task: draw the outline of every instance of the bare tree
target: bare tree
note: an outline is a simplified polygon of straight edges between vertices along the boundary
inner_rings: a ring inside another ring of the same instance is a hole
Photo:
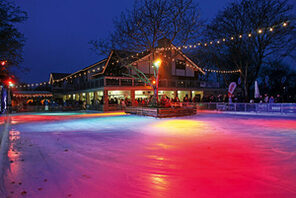
[[[197,7],[192,0],[139,0],[134,3],[134,7],[121,13],[120,17],[114,20],[114,30],[107,39],[102,39],[90,41],[93,49],[98,55],[108,54],[111,49],[122,50],[132,52],[139,52],[144,51],[152,54],[152,58],[154,61],[154,57],[162,57],[162,64],[169,64],[173,58],[171,53],[167,51],[161,51],[157,50],[159,40],[165,40],[166,47],[170,47],[173,42],[176,45],[183,45],[195,41],[198,37],[201,24]],[[158,86],[157,81],[155,85],[151,79],[151,76],[145,74],[130,64],[131,62],[123,57],[117,56],[120,61],[120,65],[129,69],[133,73],[122,73],[122,75],[133,77],[151,86],[154,90],[154,99],[157,104],[158,92],[157,94]],[[154,79],[158,78],[158,69],[153,64],[153,60],[149,64],[154,68]]]
[[[24,22],[27,18],[27,14],[23,11],[16,5],[10,1],[6,0],[1,0],[0,3],[0,61],[3,60],[7,61],[6,67],[14,66],[18,66],[22,62],[23,58],[22,54],[23,50],[24,42],[24,35],[18,31],[15,25],[16,23],[20,23]]]
[[[232,3],[221,12],[217,16],[207,27],[206,32],[206,40],[211,39],[215,44],[203,49],[196,54],[198,54],[201,65],[210,63],[217,68],[230,70],[237,69],[241,71],[240,76],[242,80],[245,99],[248,99],[251,86],[258,76],[260,69],[268,59],[281,59],[292,54],[295,49],[295,32],[294,21],[295,17],[292,13],[292,6],[288,4],[288,0],[243,0],[238,2]]]
[[[167,38],[176,45],[182,45],[196,40],[199,34],[200,22],[198,9],[192,0],[139,0],[134,3],[133,8],[122,12],[120,16],[114,20],[114,30],[107,39],[103,38],[96,40],[90,41],[93,49],[100,55],[109,53],[110,49],[117,49],[131,51],[154,50],[157,46],[157,41],[162,38]]]

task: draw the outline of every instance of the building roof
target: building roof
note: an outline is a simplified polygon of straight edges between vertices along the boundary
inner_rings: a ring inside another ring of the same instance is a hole
[[[91,75],[96,78],[107,73],[112,75],[117,75],[114,73],[120,73],[123,67],[129,64],[134,63],[150,55],[150,50],[147,50],[140,53],[136,52],[132,52],[124,50],[112,50],[109,55],[108,58],[106,58],[96,63],[86,67],[76,72],[70,74],[60,73],[52,73],[53,77],[53,80],[60,80],[65,79],[72,76],[75,76],[80,73],[86,73],[86,71],[92,69],[92,68],[101,65],[103,66],[97,69],[95,74]],[[204,71],[193,61],[180,50],[172,44],[170,44],[171,48],[177,50],[177,52],[187,60],[194,68],[198,70],[202,73],[204,74]],[[159,48],[160,50],[163,48]],[[60,75],[59,77],[58,79],[58,75]]]
[[[51,73],[52,79],[55,80],[63,78],[71,74],[67,73]]]

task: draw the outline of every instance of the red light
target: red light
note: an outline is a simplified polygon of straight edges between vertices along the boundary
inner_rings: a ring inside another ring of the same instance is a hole
[[[11,80],[7,80],[5,84],[10,87],[13,87],[14,86],[14,82]]]
[[[6,62],[7,61],[1,61],[1,65],[4,66],[5,66]]]

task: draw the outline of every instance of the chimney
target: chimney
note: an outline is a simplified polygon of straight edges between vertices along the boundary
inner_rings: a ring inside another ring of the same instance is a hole
[[[166,47],[170,47],[171,45],[171,40],[165,37],[163,38],[158,40],[158,46],[159,48]]]

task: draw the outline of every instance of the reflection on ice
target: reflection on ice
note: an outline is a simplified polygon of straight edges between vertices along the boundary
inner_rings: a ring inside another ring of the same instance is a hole
[[[159,134],[170,135],[181,135],[185,136],[196,135],[203,133],[206,133],[206,123],[201,121],[194,120],[178,119],[174,119],[172,120],[168,120],[160,121],[152,125],[150,130]]]
[[[13,196],[19,198],[21,191],[25,189],[29,198],[78,197],[96,198],[101,197],[222,197],[226,195],[232,197],[296,197],[296,166],[295,155],[296,145],[295,120],[285,120],[281,119],[265,120],[253,117],[242,117],[214,115],[205,115],[182,118],[160,119],[123,115],[112,116],[104,114],[79,114],[50,114],[18,116],[12,118],[15,122],[10,133],[11,146],[8,154],[10,159],[15,160],[11,165],[11,169],[5,177],[7,190],[14,192]],[[11,185],[12,181],[22,182],[22,185]],[[25,164],[20,161],[20,156],[25,158]],[[33,142],[33,146],[29,147],[29,142]],[[289,123],[287,127],[282,123]]]

